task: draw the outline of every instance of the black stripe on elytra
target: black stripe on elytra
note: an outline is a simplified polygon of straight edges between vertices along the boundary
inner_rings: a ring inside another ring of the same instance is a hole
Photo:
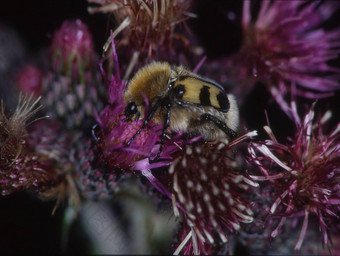
[[[200,91],[199,97],[200,101],[200,104],[206,106],[211,106],[210,95],[209,87],[207,86],[203,86]]]
[[[184,94],[186,90],[185,91],[185,86],[182,84],[178,84],[173,90],[173,92],[176,98],[178,99],[182,99]]]
[[[223,94],[225,93],[220,92],[217,96],[217,100],[219,104],[220,108],[220,110],[224,112],[228,112],[230,107],[229,99],[228,99],[227,95]]]

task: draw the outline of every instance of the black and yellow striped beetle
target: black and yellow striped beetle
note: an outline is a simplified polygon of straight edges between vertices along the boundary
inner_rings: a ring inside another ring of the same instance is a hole
[[[161,146],[158,155],[160,155],[168,127],[172,131],[177,132],[182,131],[194,135],[202,135],[203,139],[210,141],[227,138],[232,138],[237,135],[235,131],[238,127],[239,119],[238,108],[234,96],[226,93],[223,87],[214,81],[200,76],[188,70],[182,66],[172,66],[168,63],[164,62],[152,62],[138,71],[128,84],[126,91],[124,93],[124,101],[126,104],[125,112],[126,120],[137,120],[144,117],[145,101],[144,97],[148,98],[150,110],[144,120],[143,124],[127,143],[127,147],[135,138],[147,125],[151,118],[155,124],[164,124],[163,131],[161,138]]]

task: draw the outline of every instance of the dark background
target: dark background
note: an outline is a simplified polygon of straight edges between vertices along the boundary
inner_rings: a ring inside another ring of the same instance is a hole
[[[51,35],[55,29],[59,28],[62,23],[65,19],[73,19],[80,18],[89,26],[95,40],[97,50],[100,51],[102,46],[108,34],[108,24],[106,16],[99,14],[90,15],[87,11],[87,1],[83,0],[32,0],[28,1],[22,0],[13,0],[11,1],[1,1],[0,6],[0,21],[4,23],[18,31],[27,44],[28,48],[32,51],[39,51],[43,47],[48,46]]]

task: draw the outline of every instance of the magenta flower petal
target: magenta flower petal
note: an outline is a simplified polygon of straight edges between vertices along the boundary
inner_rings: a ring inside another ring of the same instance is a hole
[[[339,69],[330,65],[327,61],[338,58],[340,51],[340,28],[326,30],[320,26],[339,8],[339,4],[334,1],[323,2],[317,9],[312,2],[296,1],[261,1],[259,11],[255,21],[252,15],[252,1],[245,0],[243,7],[243,45],[240,52],[236,53],[233,60],[230,64],[239,68],[243,77],[237,79],[245,79],[244,74],[252,81],[245,84],[253,84],[257,81],[261,81],[273,92],[270,88],[276,88],[283,96],[292,91],[292,87],[297,86],[297,91],[299,96],[310,98],[329,97],[336,90],[340,90],[339,77]],[[273,94],[274,98],[280,103],[277,94]]]
[[[290,109],[291,115],[296,125],[296,133],[294,137],[288,138],[286,144],[282,144],[278,142],[269,127],[265,128],[272,139],[260,142],[251,143],[249,147],[249,152],[251,156],[251,160],[258,168],[261,172],[263,176],[250,176],[256,180],[269,181],[273,186],[273,192],[274,198],[273,203],[270,208],[270,216],[281,218],[280,222],[270,235],[276,238],[286,219],[290,218],[303,221],[299,237],[295,247],[296,251],[300,249],[307,232],[308,224],[311,217],[318,219],[319,229],[323,236],[324,245],[329,243],[329,228],[334,226],[334,223],[337,223],[340,216],[340,188],[339,184],[340,176],[340,123],[328,134],[324,134],[323,130],[324,118],[314,122],[315,111],[314,110],[314,104],[302,120],[296,111],[295,104],[293,101]]]
[[[255,133],[247,133],[249,134],[237,138],[228,145],[221,143],[197,145],[187,145],[183,147],[183,150],[173,162],[169,170],[169,175],[173,178],[171,191],[172,195],[172,200],[175,216],[179,216],[182,213],[184,225],[190,228],[187,233],[190,237],[185,244],[181,243],[177,249],[183,253],[206,254],[208,249],[214,247],[218,242],[227,243],[229,234],[240,228],[241,223],[250,223],[253,221],[251,203],[244,196],[249,190],[259,185],[241,172],[239,169],[241,160],[232,154],[231,147],[255,135]]]

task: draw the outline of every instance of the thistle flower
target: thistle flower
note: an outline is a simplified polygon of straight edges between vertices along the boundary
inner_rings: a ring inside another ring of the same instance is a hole
[[[340,29],[326,30],[321,27],[322,23],[332,15],[339,7],[338,3],[329,1],[316,8],[311,1],[307,2],[301,1],[262,1],[256,20],[251,16],[251,1],[245,0],[243,8],[243,45],[239,53],[238,52],[229,64],[240,67],[237,73],[249,78],[254,81],[261,81],[266,85],[275,98],[279,103],[282,96],[297,86],[294,92],[301,97],[313,98],[332,96],[332,92],[340,88],[337,77],[333,75],[338,73],[339,69],[329,65],[327,61],[338,58],[340,42]],[[244,94],[244,88],[238,92]]]
[[[76,144],[71,157],[71,160],[75,167],[75,171],[73,175],[75,181],[82,197],[88,199],[96,200],[100,199],[109,198],[115,194],[119,188],[119,183],[122,179],[120,178],[128,176],[120,172],[116,168],[115,172],[108,168],[99,161],[99,157],[100,153],[97,149],[93,144],[94,144],[91,140],[85,139],[87,140],[80,140],[80,142]]]
[[[116,70],[110,81],[106,81],[109,97],[109,105],[102,110],[97,119],[100,130],[98,134],[97,143],[98,148],[101,152],[101,161],[106,163],[107,166],[114,169],[133,170],[144,170],[169,164],[168,155],[175,146],[171,146],[165,143],[161,157],[164,160],[154,163],[150,163],[150,160],[156,157],[160,146],[160,137],[162,130],[162,125],[155,125],[151,119],[147,126],[136,137],[127,148],[126,144],[142,125],[145,120],[131,121],[127,121],[124,112],[126,106],[123,100],[123,95],[126,84],[120,77],[120,69],[113,39],[112,38],[113,58],[115,64]],[[147,99],[145,99],[146,106],[145,113],[149,111],[149,104]],[[105,77],[104,69],[101,67],[103,76]]]
[[[240,228],[241,223],[250,223],[254,220],[252,216],[251,203],[243,196],[254,187],[259,185],[244,175],[240,169],[240,164],[238,159],[231,155],[231,147],[255,135],[254,131],[238,138],[227,145],[221,142],[213,144],[208,143],[201,145],[186,145],[183,150],[173,162],[169,169],[169,173],[173,179],[171,191],[174,211],[175,216],[179,216],[181,211],[183,215],[184,226],[187,226],[189,233],[180,237],[185,237],[185,241],[180,244],[175,253],[193,254],[211,253],[211,250],[218,242],[227,243],[229,234]]]
[[[109,85],[110,100],[112,103],[104,108],[97,119],[100,129],[97,146],[102,153],[101,160],[109,166],[126,170],[144,170],[169,164],[169,156],[176,147],[171,141],[165,142],[161,156],[161,160],[154,163],[149,162],[156,157],[160,146],[160,136],[162,132],[162,125],[155,125],[151,119],[146,128],[141,131],[136,137],[131,144],[127,148],[126,144],[143,124],[144,120],[132,121],[125,121],[125,117],[124,112],[125,108],[125,104],[122,97],[123,93],[123,89],[125,86],[125,82],[120,80],[113,76]],[[146,107],[146,113],[149,107]]]
[[[85,78],[80,77],[85,75],[82,73],[93,66],[96,56],[92,36],[87,25],[78,19],[78,20],[65,21],[58,30],[54,32],[50,49],[50,55],[52,68],[55,72],[59,72],[70,77],[74,76],[81,80]]]
[[[161,126],[156,126],[151,122],[149,126],[140,133],[131,144],[128,148],[125,146],[128,141],[137,131],[143,124],[143,120],[127,122],[124,121],[125,117],[123,113],[125,108],[124,102],[120,102],[119,105],[114,107],[108,106],[102,111],[98,120],[101,130],[98,147],[103,151],[103,162],[105,160],[110,166],[130,170],[135,168],[135,162],[136,162],[144,158],[148,158],[153,149],[158,141],[161,131]]]
[[[177,33],[175,29],[178,25],[193,15],[187,12],[190,2],[181,0],[172,1],[146,0],[138,1],[130,0],[126,1],[120,0],[88,0],[89,3],[96,3],[99,7],[89,7],[89,13],[95,13],[99,12],[108,13],[113,13],[118,26],[114,31],[112,36],[115,37],[121,32],[122,37],[118,44],[127,46],[137,52],[142,58],[151,59],[162,57],[168,60],[173,58],[173,56],[177,56],[176,49],[181,49],[182,53],[188,44],[187,39],[182,35]],[[103,49],[106,50],[111,42],[110,37]]]
[[[51,69],[44,79],[43,86],[43,99],[49,116],[57,118],[65,122],[67,128],[80,128],[87,129],[94,124],[94,113],[102,109],[105,98],[105,88],[102,82],[99,70],[95,63],[97,56],[94,51],[92,37],[87,26],[79,20],[74,20],[70,21],[65,21],[60,28],[54,33],[50,49],[51,61],[50,65]]]
[[[1,105],[0,120],[0,127],[1,143],[0,154],[1,164],[6,165],[4,166],[13,164],[21,153],[25,145],[25,141],[27,136],[27,131],[26,129],[27,121],[42,107],[38,106],[39,98],[35,100],[31,97],[20,96],[18,105],[15,111],[9,119],[5,113],[3,104]]]
[[[281,228],[287,219],[303,220],[302,226],[298,240],[295,246],[296,251],[300,249],[307,232],[309,220],[314,217],[318,222],[319,228],[323,236],[323,242],[327,245],[329,233],[329,228],[338,222],[339,215],[340,189],[339,185],[340,177],[340,160],[339,139],[340,123],[328,134],[323,133],[323,124],[325,117],[319,120],[313,125],[314,114],[314,104],[302,120],[302,122],[296,110],[295,102],[291,102],[291,114],[296,125],[296,134],[284,144],[278,142],[269,127],[265,127],[271,139],[261,142],[251,143],[249,149],[252,161],[259,169],[264,176],[252,176],[253,179],[270,181],[273,187],[274,202],[270,208],[270,215],[273,217],[279,217],[280,221],[276,228],[272,231],[271,235],[273,238],[277,236]],[[329,118],[329,112],[324,116]]]
[[[72,176],[76,165],[71,161],[70,156],[71,149],[74,145],[76,139],[70,133],[65,131],[60,122],[50,119],[43,119],[34,123],[27,128],[28,134],[28,144],[38,167],[41,166],[40,171],[43,173],[49,170],[49,174],[52,178],[44,180],[40,176],[40,182],[45,182],[46,184],[43,188],[39,188],[38,195],[42,200],[56,200],[56,203],[52,213],[53,214],[61,202],[66,198],[68,198],[68,204],[79,209],[81,203],[79,194],[73,177]],[[25,168],[29,171],[29,165]]]
[[[34,101],[30,98],[20,98],[17,109],[11,117],[7,118],[2,111],[1,116],[1,137],[0,172],[0,180],[1,194],[6,195],[18,191],[32,190],[36,192],[44,192],[59,184],[61,180],[62,168],[65,168],[67,156],[66,149],[68,146],[69,137],[63,135],[61,136],[57,133],[61,128],[54,122],[50,123],[45,119],[38,121],[28,126],[27,122],[29,118],[33,116],[39,108],[37,106],[39,98]]]
[[[176,251],[172,254],[177,255],[203,255],[201,254],[208,255],[227,255],[227,253],[222,253],[225,249],[225,244],[221,243],[213,243],[215,244],[205,243],[198,239],[192,228],[182,222],[178,225],[178,229],[175,235],[174,241],[172,245],[173,248],[176,248]],[[182,248],[181,252],[178,251]],[[197,245],[197,250],[196,248]]]

